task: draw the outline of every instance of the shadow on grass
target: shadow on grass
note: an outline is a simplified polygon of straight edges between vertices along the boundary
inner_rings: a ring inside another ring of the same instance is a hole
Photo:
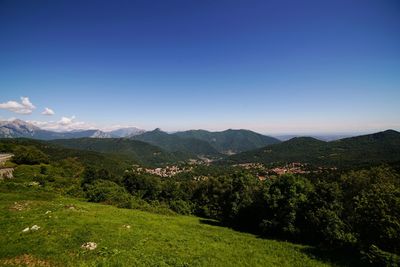
[[[201,224],[205,224],[214,226],[227,227],[220,222],[215,220],[210,219],[206,219],[202,218],[198,220]]]
[[[361,261],[361,256],[358,251],[352,250],[338,250],[324,249],[316,247],[307,247],[299,250],[305,254],[312,258],[331,263],[335,266],[369,266],[365,264],[367,263]]]
[[[361,262],[360,255],[358,251],[349,249],[349,250],[341,249],[343,250],[338,250],[323,248],[316,247],[297,240],[292,240],[282,239],[278,237],[268,237],[260,235],[253,229],[243,229],[234,227],[230,227],[216,220],[210,219],[202,218],[198,220],[202,224],[206,224],[208,225],[229,228],[235,231],[243,233],[253,234],[257,236],[257,238],[264,239],[279,241],[288,241],[294,244],[302,245],[308,246],[298,249],[309,257],[324,262],[330,263],[334,266],[346,267],[347,266],[366,266],[366,262]]]

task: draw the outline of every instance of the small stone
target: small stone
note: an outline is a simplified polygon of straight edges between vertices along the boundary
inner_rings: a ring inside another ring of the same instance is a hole
[[[31,229],[28,227],[24,229],[23,228],[22,232],[27,232]]]
[[[94,242],[87,242],[83,244],[82,243],[81,248],[89,250],[93,250],[97,248],[97,244]]]
[[[35,231],[39,230],[41,228],[39,226],[35,225],[33,226],[32,226],[30,230]]]

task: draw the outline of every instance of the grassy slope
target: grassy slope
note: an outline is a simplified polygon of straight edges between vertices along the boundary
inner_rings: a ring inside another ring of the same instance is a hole
[[[328,266],[330,265],[311,258],[304,252],[308,247],[289,243],[258,238],[250,234],[241,233],[225,228],[202,223],[199,218],[184,216],[166,216],[134,210],[119,209],[111,206],[82,202],[78,200],[56,196],[48,193],[36,192],[32,189],[26,189],[23,193],[19,192],[12,193],[13,189],[1,187],[0,196],[0,267],[6,263],[25,262],[51,264],[57,266],[209,266]],[[80,248],[81,244],[91,241],[96,242],[99,247],[93,251],[86,251]],[[42,228],[35,232],[22,233],[22,229],[36,224]],[[14,210],[15,203],[27,203],[22,211]],[[129,224],[131,229],[123,228],[124,224]],[[66,208],[67,205],[74,205],[75,209]],[[53,211],[46,215],[47,210]]]

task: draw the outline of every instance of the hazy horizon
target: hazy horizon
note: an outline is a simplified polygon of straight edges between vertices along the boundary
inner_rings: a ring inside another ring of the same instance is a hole
[[[58,127],[59,123],[54,121],[54,125],[49,125],[53,122],[23,121],[34,125],[42,129],[57,132],[69,132],[91,130],[100,130],[104,132],[109,132],[117,130],[131,128],[135,128],[139,130],[143,130],[147,132],[152,131],[158,129],[165,132],[169,133],[173,133],[186,131],[193,130],[205,130],[211,132],[219,132],[227,130],[248,130],[256,132],[264,135],[271,136],[275,137],[283,141],[287,140],[293,137],[307,136],[318,137],[329,140],[329,139],[334,140],[354,136],[362,135],[371,134],[388,130],[397,130],[392,128],[384,129],[379,129],[367,131],[355,131],[339,132],[335,131],[329,132],[302,132],[298,131],[288,132],[262,132],[251,129],[245,128],[230,128],[218,129],[196,128],[190,128],[178,130],[169,131],[158,127],[146,129],[138,127],[131,125],[114,125],[107,127],[103,127],[89,126],[86,124],[76,128],[62,128]],[[15,120],[22,120],[14,117],[6,120],[0,120],[0,122],[5,121],[11,122]]]

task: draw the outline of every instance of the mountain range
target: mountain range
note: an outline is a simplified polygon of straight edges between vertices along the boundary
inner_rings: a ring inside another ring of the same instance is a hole
[[[133,140],[143,141],[161,148],[166,151],[173,153],[180,153],[186,157],[206,156],[215,158],[224,155],[228,155],[263,147],[264,146],[281,142],[278,139],[260,134],[247,130],[234,130],[230,129],[222,132],[211,132],[203,130],[192,130],[174,133],[169,133],[156,129],[148,132],[134,127],[117,129],[113,131],[106,132],[99,130],[79,130],[64,132],[57,132],[42,129],[30,123],[20,120],[6,121],[0,123],[0,138],[28,138],[44,140],[84,138],[129,138]]]
[[[212,159],[221,163],[233,164],[244,163],[260,163],[269,164],[299,162],[312,164],[320,166],[331,166],[340,167],[351,166],[355,164],[375,164],[400,162],[400,132],[389,130],[372,134],[358,136],[331,141],[324,141],[311,137],[296,137],[282,142],[275,138],[263,135],[247,130],[228,130],[220,132],[211,132],[203,130],[194,130],[172,133],[168,133],[158,129],[146,132],[137,128],[121,129],[111,132],[103,132],[99,130],[92,130],[61,132],[54,132],[45,130],[20,120],[9,122],[0,122],[0,136],[5,140],[19,137],[48,140],[46,143],[59,147],[118,155],[139,163],[151,165],[165,164],[189,159],[204,158]]]
[[[132,139],[138,140],[150,143],[171,152],[177,152],[177,151],[199,155],[216,156],[233,154],[254,149],[263,147],[267,145],[279,143],[280,141],[272,137],[266,136],[247,130],[234,130],[230,129],[225,131],[217,132],[211,132],[203,130],[192,130],[173,133],[169,134],[158,129],[154,130],[138,135],[132,137]]]
[[[122,128],[107,132],[96,129],[84,130],[78,130],[59,132],[47,130],[42,129],[36,126],[31,123],[17,119],[12,121],[0,121],[0,138],[28,138],[44,140],[62,139],[79,138],[89,137],[92,138],[115,138],[128,137],[143,133],[146,131],[134,127]]]

